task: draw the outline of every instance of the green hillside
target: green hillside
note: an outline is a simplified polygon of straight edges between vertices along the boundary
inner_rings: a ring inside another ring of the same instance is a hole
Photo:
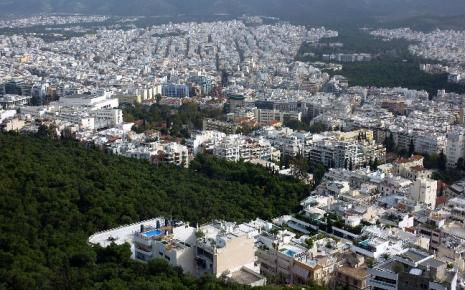
[[[271,175],[263,168],[241,163],[229,163],[210,157],[201,156],[192,163],[191,169],[168,167],[157,168],[145,162],[108,155],[98,150],[86,148],[72,141],[55,141],[33,137],[0,134],[0,289],[67,289],[242,289],[242,286],[224,284],[211,278],[197,279],[188,277],[158,261],[147,265],[129,260],[129,249],[123,246],[106,249],[91,248],[86,242],[91,233],[111,227],[161,215],[171,216],[193,222],[204,222],[214,218],[241,221],[258,217],[267,218],[296,211],[299,200],[308,193],[306,186],[292,179],[284,179]]]

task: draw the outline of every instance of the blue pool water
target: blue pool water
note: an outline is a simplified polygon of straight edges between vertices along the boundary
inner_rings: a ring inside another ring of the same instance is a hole
[[[283,253],[288,256],[293,257],[296,255],[296,252],[293,251],[289,249],[288,249]]]
[[[365,240],[358,243],[361,244],[359,245],[365,246],[365,247],[369,245],[369,240]]]
[[[156,229],[154,230],[152,230],[145,232],[144,233],[145,236],[150,237],[157,236],[161,234],[162,232],[160,230]]]

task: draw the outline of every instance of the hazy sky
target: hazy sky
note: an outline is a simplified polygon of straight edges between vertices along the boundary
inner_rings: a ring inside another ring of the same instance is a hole
[[[19,15],[27,15],[41,13],[72,13],[119,15],[171,15],[184,14],[207,15],[218,13],[226,13],[234,15],[246,14],[251,15],[270,15],[300,22],[332,22],[336,23],[345,21],[362,22],[371,20],[384,21],[429,16],[465,14],[465,0],[0,0],[0,15],[14,14]]]

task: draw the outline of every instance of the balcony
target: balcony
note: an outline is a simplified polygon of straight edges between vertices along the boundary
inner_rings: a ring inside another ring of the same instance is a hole
[[[375,287],[387,290],[397,290],[397,288],[396,284],[389,283],[373,279],[369,279],[368,282],[368,286]]]
[[[148,251],[144,249],[138,248],[136,246],[135,251],[140,253],[144,255],[145,256],[150,256],[150,257],[152,256],[152,252],[150,251]]]

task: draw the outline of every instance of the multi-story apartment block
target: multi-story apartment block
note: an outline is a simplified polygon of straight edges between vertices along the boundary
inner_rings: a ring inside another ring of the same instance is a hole
[[[460,159],[465,160],[465,129],[460,127],[455,127],[454,129],[447,133],[447,145],[446,149],[444,153],[446,154],[447,158],[447,168],[456,168],[457,164]]]
[[[226,122],[207,118],[203,120],[203,125],[202,129],[205,131],[219,131],[228,134],[235,134],[239,127],[239,126],[231,122]]]
[[[2,96],[4,97],[0,97],[0,109],[4,109],[7,110],[11,109],[15,109],[21,106],[23,106],[29,104],[32,98],[31,96],[13,95],[9,94],[7,95]]]
[[[446,218],[442,214],[433,212],[425,221],[417,224],[416,226],[417,234],[421,236],[425,237],[429,239],[429,250],[432,252],[438,252],[439,248],[441,244],[441,240],[444,235],[441,229],[442,226],[444,226]]]
[[[432,155],[433,154],[438,154],[446,151],[446,146],[447,142],[446,135],[442,134],[427,132],[422,132],[414,135],[414,148],[417,153]]]
[[[222,132],[216,131],[202,131],[197,134],[193,135],[190,139],[186,140],[186,145],[189,149],[193,155],[195,155],[199,153],[203,150],[207,150],[209,149],[204,147],[209,147],[219,143],[226,137],[226,134]]]
[[[423,173],[424,171],[423,163],[424,157],[420,155],[413,155],[408,158],[400,158],[396,160],[392,163],[393,165],[393,174],[397,175],[410,180],[415,180],[419,177],[430,177],[431,172]]]
[[[385,156],[386,152],[385,148],[381,145],[371,142],[361,141],[363,142],[347,141],[337,141],[323,140],[312,143],[314,144],[310,148],[310,160],[313,162],[320,163],[328,167],[352,169],[355,169],[366,166],[373,162],[377,161],[382,164],[385,160]]]
[[[269,141],[262,139],[255,139],[250,137],[246,137],[239,135],[229,135],[220,142],[220,143],[214,146],[213,151],[213,155],[224,158],[231,161],[238,161],[240,160],[249,161],[253,159],[259,159],[264,160],[273,161],[274,155],[273,153],[275,149],[271,145]]]
[[[185,224],[168,222],[162,219],[156,221],[156,227],[151,226],[147,227],[141,225],[140,231],[136,232],[133,237],[134,251],[134,258],[143,261],[148,261],[157,258],[163,259],[173,266],[180,266],[186,273],[195,274],[195,264],[194,264],[196,237],[195,235],[196,229]]]
[[[448,201],[445,208],[450,214],[450,218],[454,220],[462,222],[462,223],[465,222],[465,199],[457,197],[456,197],[449,200]]]
[[[418,202],[426,205],[433,210],[436,206],[437,190],[437,182],[436,180],[421,178],[417,178],[413,183],[410,189],[410,197],[414,200]]]
[[[57,105],[64,107],[84,107],[93,110],[105,109],[118,108],[119,102],[117,98],[111,98],[111,95],[108,93],[104,93],[99,95],[91,95],[77,94],[66,96],[61,97],[57,103]]]
[[[213,223],[201,226],[198,231],[197,237],[195,263],[196,261],[196,270],[198,275],[202,275],[208,273],[218,277],[224,276],[233,279],[240,279],[240,277],[253,275],[254,279],[253,285],[265,285],[266,279],[254,271],[256,268],[255,264],[256,260],[255,253],[255,241],[254,236],[259,233],[256,229],[245,226],[241,227],[231,223],[223,222],[213,222]]]
[[[180,84],[166,83],[167,84],[162,84],[161,91],[161,95],[165,97],[176,97],[180,98],[189,97],[189,86],[184,84]]]
[[[90,244],[98,244],[105,247],[112,243],[121,244],[127,243],[131,244],[132,257],[138,261],[147,262],[153,259],[161,259],[173,266],[181,267],[184,272],[200,277],[206,274],[210,274],[216,277],[251,286],[262,286],[266,284],[266,278],[259,274],[259,270],[255,264],[256,260],[255,253],[255,238],[259,233],[258,229],[249,224],[239,224],[217,221],[195,228],[185,223],[171,220],[160,217],[94,234],[89,239]]]
[[[4,110],[0,109],[0,125],[4,120],[12,118],[17,114],[17,111],[15,110]]]
[[[277,123],[282,124],[283,124],[285,120],[292,120],[301,121],[302,117],[302,113],[300,112],[286,112],[275,110],[257,109],[255,112],[255,119],[258,121],[259,125],[264,126],[273,125]]]
[[[89,112],[89,116],[93,118],[94,118],[94,124],[95,122],[94,128],[97,129],[116,127],[117,126],[123,124],[123,114],[122,110],[118,109],[103,109],[99,110],[94,110]]]
[[[110,151],[127,157],[139,159],[144,159],[156,165],[167,163],[188,168],[190,162],[188,149],[186,146],[173,142],[165,143],[157,141],[144,144],[135,144],[129,143],[115,144]]]
[[[179,166],[185,167],[185,168],[189,167],[189,162],[190,162],[188,149],[186,146],[173,142],[168,143],[158,143],[154,151],[157,153],[152,158],[152,162],[156,164],[163,163],[173,164]]]
[[[367,265],[365,264],[365,260],[363,256],[355,255],[351,255],[345,258],[345,263],[336,270],[335,277],[335,286],[345,287],[350,290],[368,290],[367,280],[368,278]]]
[[[421,290],[425,289],[432,290],[455,290],[457,283],[457,272],[447,270],[447,264],[434,258],[434,256],[415,249],[407,249],[402,254],[396,255],[386,261],[380,263],[374,267],[368,270],[369,275],[368,284],[373,290],[402,290],[406,289]]]
[[[322,240],[315,243],[313,247],[309,249],[299,244],[292,241],[295,234],[285,231],[281,231],[276,235],[272,235],[268,233],[263,233],[258,237],[259,245],[257,252],[258,263],[263,274],[271,276],[281,276],[287,283],[304,284],[312,281],[319,284],[324,285],[329,283],[333,273],[337,267],[338,261],[335,254],[331,256],[327,251],[326,245],[330,244],[333,246],[330,241]],[[339,250],[334,249],[334,254]]]

